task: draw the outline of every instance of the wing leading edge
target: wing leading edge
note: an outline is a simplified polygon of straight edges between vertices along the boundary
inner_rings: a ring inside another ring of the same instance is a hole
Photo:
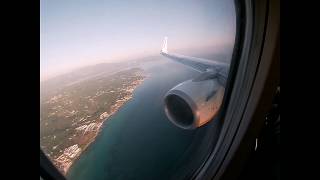
[[[159,53],[166,57],[172,60],[188,66],[192,68],[201,73],[210,72],[211,76],[213,74],[217,76],[223,86],[225,85],[228,73],[229,64],[224,63],[212,60],[205,59],[193,57],[186,56],[177,54],[169,53],[168,50],[167,45],[168,47],[167,39],[169,38],[165,37],[161,52]]]

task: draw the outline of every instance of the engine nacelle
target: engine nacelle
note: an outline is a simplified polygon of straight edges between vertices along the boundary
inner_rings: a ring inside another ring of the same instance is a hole
[[[201,81],[189,80],[179,84],[170,90],[168,92],[165,96],[165,112],[168,118],[172,123],[181,128],[186,129],[194,129],[201,126],[205,124],[214,118],[218,112],[221,105],[224,93],[224,87],[219,83],[217,79],[209,79]]]

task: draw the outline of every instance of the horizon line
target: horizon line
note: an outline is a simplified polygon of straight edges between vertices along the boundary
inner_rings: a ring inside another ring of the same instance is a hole
[[[133,58],[127,57],[123,57],[116,60],[115,59],[105,60],[100,60],[87,64],[83,64],[79,66],[74,66],[76,67],[67,70],[63,70],[60,72],[52,73],[50,73],[54,75],[49,75],[46,77],[41,78],[41,71],[40,74],[40,83],[42,83],[48,80],[58,77],[62,75],[65,75],[78,70],[84,68],[97,65],[100,64],[104,64],[111,63],[109,64],[121,62],[132,61],[136,59],[147,58],[147,57],[161,55],[154,52],[154,53],[150,53],[142,55],[143,54],[140,54]],[[233,44],[228,42],[223,43],[225,44],[218,44],[208,45],[201,47],[196,48],[196,50],[208,50],[204,48],[210,48],[213,46],[228,46]],[[191,49],[194,49],[194,47],[186,47],[184,48],[169,48],[169,51],[187,51]],[[160,50],[161,50],[160,48],[159,52],[160,54]]]

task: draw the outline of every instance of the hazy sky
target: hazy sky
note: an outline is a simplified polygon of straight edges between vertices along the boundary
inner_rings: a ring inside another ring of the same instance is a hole
[[[164,36],[168,36],[168,49],[178,49],[209,46],[227,43],[233,43],[235,32],[235,12],[233,0],[41,0],[40,17],[40,65],[41,79],[45,79],[57,74],[77,67],[100,62],[108,62],[132,58],[159,53],[161,49]]]

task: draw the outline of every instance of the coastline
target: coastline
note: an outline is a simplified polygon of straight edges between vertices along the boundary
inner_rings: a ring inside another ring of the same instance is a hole
[[[130,94],[126,96],[121,100],[117,100],[115,104],[111,106],[111,110],[110,114],[95,126],[97,130],[89,132],[87,136],[92,136],[85,144],[82,148],[79,148],[77,144],[65,149],[65,150],[58,158],[54,159],[54,163],[63,175],[67,175],[68,172],[71,167],[74,163],[76,161],[80,158],[82,153],[86,151],[89,146],[94,142],[102,130],[102,128],[101,128],[105,122],[109,120],[113,115],[119,111],[119,109],[132,99],[134,90],[145,81],[148,76],[144,74],[143,79],[133,82],[133,87],[130,91],[129,90]],[[70,148],[72,152],[70,156],[69,154]]]
[[[85,146],[81,152],[77,157],[75,157],[72,164],[79,159],[82,153],[84,153],[91,144],[92,143],[93,143],[102,130],[102,127],[107,120],[108,122],[108,119],[112,118],[112,116],[120,110],[120,108],[130,101],[133,97],[133,93],[135,89],[139,87],[149,76],[148,74],[144,74],[143,79],[141,80],[139,80],[139,82],[134,88],[134,89],[130,95],[131,96],[114,111],[115,112],[110,113],[110,116],[109,116],[102,121],[101,124],[98,129],[95,133],[94,137],[90,139],[90,141]],[[70,168],[72,165],[68,168],[70,169]],[[67,172],[66,173],[67,175]]]

